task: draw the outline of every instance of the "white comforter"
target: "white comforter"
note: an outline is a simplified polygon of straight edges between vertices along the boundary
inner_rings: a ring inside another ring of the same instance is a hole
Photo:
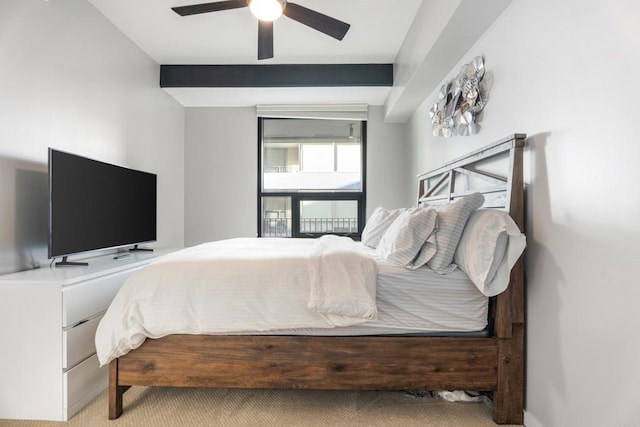
[[[146,338],[158,338],[171,334],[212,334],[254,332],[294,328],[327,328],[359,324],[376,318],[376,262],[350,239],[336,236],[324,236],[318,239],[265,239],[243,238],[208,243],[185,249],[163,257],[133,274],[124,284],[99,324],[95,339],[98,358],[102,365],[140,346]]]

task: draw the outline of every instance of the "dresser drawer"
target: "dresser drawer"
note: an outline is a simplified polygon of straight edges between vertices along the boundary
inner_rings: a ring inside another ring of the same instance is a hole
[[[90,401],[108,386],[108,364],[101,368],[95,355],[64,373],[63,390],[65,398],[65,402],[64,406],[65,420],[71,417],[82,407]]]
[[[70,368],[96,352],[95,343],[95,333],[98,326],[99,322],[103,316],[98,316],[67,330],[63,331],[63,369],[65,370]]]
[[[105,311],[126,279],[135,269],[131,269],[115,274],[94,279],[63,289],[62,296],[63,317],[62,322],[62,327],[67,327]]]

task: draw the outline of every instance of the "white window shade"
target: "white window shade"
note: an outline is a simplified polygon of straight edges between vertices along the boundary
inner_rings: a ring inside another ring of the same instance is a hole
[[[269,118],[290,118],[313,119],[348,120],[353,120],[366,121],[368,118],[368,104],[349,104],[347,105],[258,105],[256,108],[257,116]]]

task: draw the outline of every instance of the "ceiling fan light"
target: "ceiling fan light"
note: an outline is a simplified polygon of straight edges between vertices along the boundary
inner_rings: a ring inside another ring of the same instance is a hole
[[[282,15],[284,7],[284,0],[251,0],[249,7],[253,15],[258,19],[264,21],[273,21]]]

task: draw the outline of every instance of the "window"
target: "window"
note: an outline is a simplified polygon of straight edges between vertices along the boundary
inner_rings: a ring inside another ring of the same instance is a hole
[[[365,198],[365,151],[366,121],[347,120],[290,119],[259,118],[259,173],[258,234],[262,237],[316,237],[323,234],[338,234],[359,238],[364,222]]]

